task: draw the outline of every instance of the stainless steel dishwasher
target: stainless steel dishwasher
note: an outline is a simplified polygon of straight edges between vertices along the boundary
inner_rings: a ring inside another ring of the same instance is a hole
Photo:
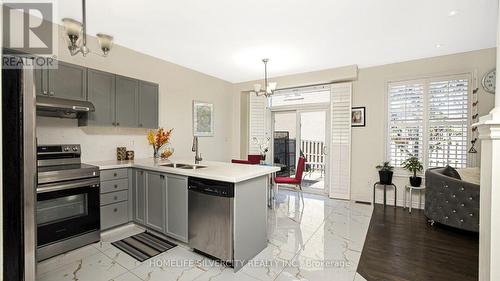
[[[232,183],[196,178],[188,178],[188,211],[188,232],[189,246],[192,248],[222,261],[232,264],[233,258],[233,212],[234,184]]]

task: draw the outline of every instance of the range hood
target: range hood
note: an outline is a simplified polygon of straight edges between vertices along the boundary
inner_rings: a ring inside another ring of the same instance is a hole
[[[59,98],[53,97],[41,96],[37,96],[36,101],[37,115],[43,116],[65,118],[73,118],[71,119],[81,118],[87,115],[87,113],[95,111],[95,107],[91,102]]]

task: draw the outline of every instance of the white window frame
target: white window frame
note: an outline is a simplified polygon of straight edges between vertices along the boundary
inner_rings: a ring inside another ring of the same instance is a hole
[[[429,83],[436,81],[456,79],[465,79],[468,81],[467,100],[467,134],[466,147],[469,147],[472,133],[470,130],[472,123],[471,124],[472,102],[472,92],[474,85],[472,79],[473,75],[469,72],[464,72],[460,73],[452,73],[431,75],[415,78],[392,80],[385,81],[385,117],[384,154],[386,161],[390,161],[391,157],[390,152],[390,109],[390,86],[396,84],[401,84],[422,83],[424,87],[424,97],[423,102],[424,106],[423,119],[423,130],[424,134],[423,139],[423,160],[424,172],[428,167],[429,158],[428,149],[429,140],[428,136],[429,116],[429,107],[428,103],[429,99],[428,95],[429,89]],[[406,176],[411,174],[410,172],[401,167],[395,167],[394,170],[396,176]],[[466,162],[466,166],[469,167],[476,165],[472,161],[471,155],[467,154]]]

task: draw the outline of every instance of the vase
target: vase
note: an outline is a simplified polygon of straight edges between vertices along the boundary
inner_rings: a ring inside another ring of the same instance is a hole
[[[154,150],[153,157],[156,159],[160,158],[160,154],[159,149],[154,146],[153,149]]]

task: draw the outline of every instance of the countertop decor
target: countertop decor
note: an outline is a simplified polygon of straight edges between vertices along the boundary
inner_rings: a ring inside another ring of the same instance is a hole
[[[173,153],[173,149],[169,143],[173,128],[167,131],[166,132],[162,127],[155,131],[153,130],[148,131],[147,139],[149,143],[153,148],[153,154],[154,158],[162,158],[166,159],[170,157]]]

